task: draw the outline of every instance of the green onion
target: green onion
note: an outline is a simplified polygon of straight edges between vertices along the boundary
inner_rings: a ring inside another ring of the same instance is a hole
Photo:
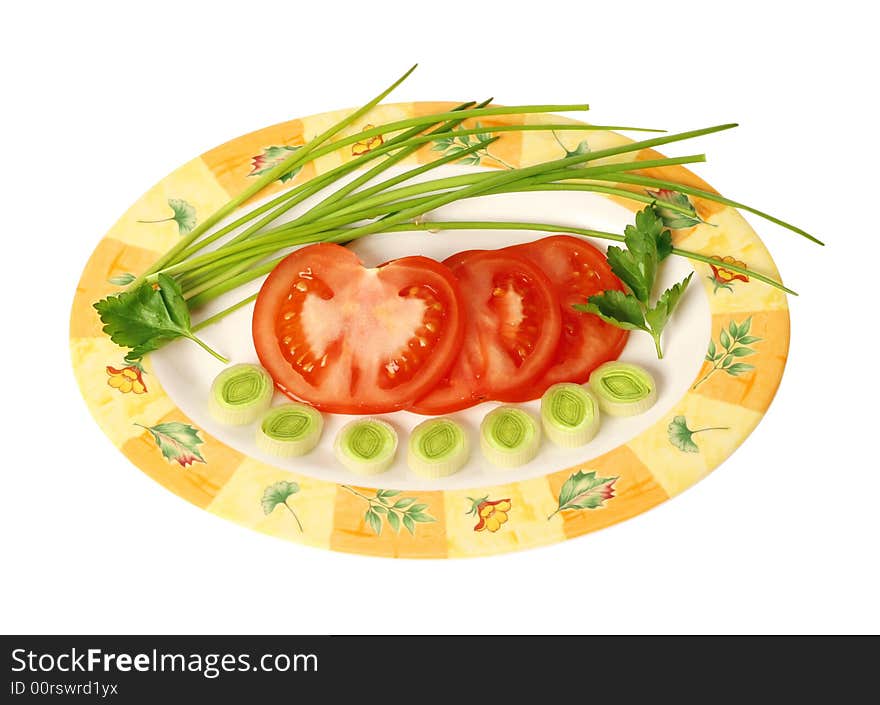
[[[268,455],[276,457],[292,457],[305,455],[315,447],[320,439],[323,428],[323,419],[321,414],[311,406],[299,403],[290,403],[270,409],[263,417],[256,431],[256,443],[259,449]]]
[[[652,376],[643,368],[634,364],[614,361],[602,364],[592,372],[589,381],[589,386],[598,399],[600,407],[603,412],[613,416],[629,416],[643,413],[652,407],[657,399],[656,385]]]
[[[269,408],[274,391],[274,384],[272,378],[261,366],[250,364],[237,364],[223,370],[215,379],[211,388],[209,400],[209,411],[214,418],[221,423],[231,425],[245,425],[253,422]]]
[[[484,153],[487,145],[509,133],[532,131],[585,131],[642,128],[554,123],[463,127],[463,120],[500,116],[588,110],[587,104],[497,106],[467,102],[447,111],[393,121],[338,139],[338,134],[368,113],[411,73],[412,69],[364,105],[297,149],[288,158],[257,179],[180,240],[126,288],[132,291],[164,274],[179,285],[181,301],[172,303],[192,310],[269,272],[292,247],[317,242],[348,242],[368,234],[408,230],[505,229],[564,232],[621,241],[621,235],[544,223],[428,222],[424,218],[431,210],[463,199],[505,193],[560,190],[597,192],[651,205],[657,199],[626,187],[663,188],[747,210],[820,244],[819,240],[786,221],[719,195],[665,179],[651,178],[635,172],[703,161],[703,154],[640,161],[608,161],[629,154],[729,129],[736,125],[727,124],[640,140],[592,152],[568,154],[563,158],[519,168],[508,168],[411,183],[414,178],[468,155]],[[213,227],[280,177],[320,157],[374,136],[382,136],[386,143],[311,180],[294,187],[218,229]],[[376,182],[376,178],[391,166],[443,136],[476,136],[476,142],[395,176]],[[104,305],[118,294],[96,304],[106,328],[115,330],[139,324],[138,336],[121,336],[121,340],[138,339],[140,349],[154,349],[174,338],[157,326],[154,340],[149,340],[150,321],[130,321],[124,317],[126,305]],[[273,225],[279,217],[307,199],[373,161],[366,171],[345,186],[338,188],[289,223]],[[791,294],[795,293],[771,277],[728,264],[728,268]],[[196,328],[209,326],[250,301],[251,296],[203,320]],[[709,256],[676,248],[672,253],[711,265]],[[690,213],[687,207],[663,201],[663,208],[675,212]],[[239,228],[244,230],[224,243],[220,239]],[[167,286],[166,296],[174,298]]]
[[[363,475],[371,475],[388,471],[394,460],[398,443],[397,433],[391,425],[384,421],[376,418],[354,420],[346,425],[339,431],[335,441],[334,448],[337,459],[348,469],[355,473]]]
[[[410,469],[419,476],[434,479],[449,476],[459,471],[467,461],[469,454],[469,445],[466,434],[459,424],[449,418],[429,419],[416,426],[410,435],[407,458]]]
[[[413,72],[418,65],[414,65],[401,77],[372,100],[331,127],[262,176],[206,219],[154,263],[149,269],[130,284],[129,288],[135,288],[142,283],[146,275],[159,271],[180,252],[224,218],[276,180],[297,166],[306,162],[306,157],[325,141],[367,113],[385,98]]]
[[[550,440],[561,447],[570,448],[580,447],[592,440],[600,427],[600,418],[599,403],[590,391],[580,385],[572,383],[558,383],[547,389],[541,400],[541,416],[544,432]]]
[[[519,466],[529,462],[536,456],[540,446],[541,438],[540,426],[530,414],[519,407],[511,406],[500,406],[485,416],[480,428],[481,449],[487,461],[501,468],[509,468]]]

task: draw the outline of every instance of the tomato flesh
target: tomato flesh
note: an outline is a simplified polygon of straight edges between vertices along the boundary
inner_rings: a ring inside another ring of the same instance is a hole
[[[561,313],[553,292],[552,284],[540,269],[523,257],[500,250],[488,251],[470,251],[456,254],[444,261],[458,279],[463,292],[467,292],[465,304],[467,322],[462,350],[449,372],[431,392],[410,407],[416,413],[441,414],[464,408],[487,399],[505,400],[540,375],[552,361],[561,331]]]
[[[545,272],[552,282],[562,318],[562,330],[553,360],[544,372],[531,383],[511,392],[505,401],[525,401],[538,398],[553,384],[560,382],[585,383],[596,366],[619,357],[628,337],[628,332],[605,322],[595,315],[577,311],[571,306],[585,303],[588,297],[606,290],[623,290],[623,285],[609,267],[604,254],[585,240],[567,235],[556,235],[526,244],[505,248],[510,252],[527,258]]]
[[[367,270],[350,250],[334,244],[324,243],[303,248],[285,258],[269,275],[258,296],[253,317],[253,336],[258,356],[280,390],[291,397],[308,401],[321,410],[339,413],[380,413],[403,408],[432,388],[450,366],[460,346],[464,326],[457,280],[446,267],[425,257],[407,257]]]

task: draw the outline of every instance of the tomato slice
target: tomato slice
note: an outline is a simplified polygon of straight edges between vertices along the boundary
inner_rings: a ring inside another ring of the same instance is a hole
[[[553,384],[560,382],[585,383],[596,366],[619,357],[628,337],[628,332],[604,322],[596,315],[579,312],[571,308],[573,304],[584,303],[589,296],[610,289],[623,290],[623,285],[608,266],[604,253],[583,239],[566,235],[556,235],[530,243],[505,248],[510,252],[525,257],[538,266],[552,280],[562,317],[562,331],[554,358],[546,370],[529,385],[523,385],[509,395],[506,401],[524,401],[538,398]]]
[[[253,318],[253,338],[259,359],[275,381],[277,388],[288,396],[306,401],[324,411],[339,413],[381,413],[403,408],[430,390],[448,370],[460,349],[464,326],[458,282],[448,268],[431,259],[418,256],[402,258],[368,270],[353,252],[337,244],[323,243],[302,248],[282,260],[265,281],[257,297]]]
[[[460,252],[444,261],[459,280],[467,311],[464,343],[461,352],[449,372],[431,392],[410,407],[412,411],[425,414],[442,414],[467,407],[487,399],[504,400],[541,375],[553,359],[561,331],[561,313],[550,281],[539,268],[525,258],[503,250]]]

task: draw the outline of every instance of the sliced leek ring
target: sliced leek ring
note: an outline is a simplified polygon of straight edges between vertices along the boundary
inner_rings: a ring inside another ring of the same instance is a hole
[[[323,419],[321,413],[309,405],[297,403],[289,403],[271,409],[264,415],[256,430],[256,444],[265,454],[277,457],[292,457],[304,455],[314,449],[320,439],[323,428]]]
[[[488,461],[501,468],[509,468],[522,465],[532,460],[536,455],[540,446],[541,438],[540,426],[531,414],[516,406],[500,406],[486,415],[480,427],[480,436],[481,450]]]
[[[449,476],[459,471],[467,461],[469,454],[469,443],[463,428],[453,420],[447,418],[429,419],[416,426],[411,433],[408,446],[407,462],[413,472],[422,477],[433,479]]]
[[[394,460],[398,444],[398,436],[393,427],[385,421],[375,418],[368,418],[353,421],[345,425],[336,436],[334,450],[337,458],[343,466],[355,473],[362,475],[372,475],[384,472],[389,469]]]
[[[629,416],[643,413],[652,407],[657,399],[656,385],[652,376],[643,368],[635,364],[619,362],[607,362],[595,369],[590,376],[589,385],[598,400],[602,412],[615,416]]]
[[[596,434],[600,425],[600,407],[596,398],[586,387],[573,383],[558,383],[548,388],[541,400],[541,416],[543,429],[548,438],[557,445],[567,448],[574,448],[586,445]]]
[[[245,425],[256,421],[270,406],[274,391],[273,380],[263,367],[253,364],[236,364],[225,369],[217,376],[212,384],[209,402],[209,411],[218,422],[230,425]]]

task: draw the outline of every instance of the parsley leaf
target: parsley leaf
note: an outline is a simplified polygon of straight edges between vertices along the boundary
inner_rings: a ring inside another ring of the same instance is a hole
[[[636,299],[641,302],[646,302],[650,295],[650,289],[647,285],[643,267],[629,251],[615,246],[608,246],[606,258],[613,272],[633,293]]]
[[[617,327],[628,330],[644,330],[654,338],[658,359],[663,357],[660,341],[662,331],[691,281],[692,273],[682,281],[663,292],[654,306],[649,305],[659,265],[673,251],[671,236],[655,206],[651,205],[636,214],[635,224],[626,227],[624,235],[625,249],[614,246],[608,248],[606,258],[612,271],[625,285],[631,293],[609,290],[589,297],[587,303],[574,305],[575,310],[596,314],[603,320]]]
[[[131,348],[125,358],[127,362],[135,361],[164,344],[182,336],[194,341],[224,363],[228,361],[210,348],[192,333],[189,310],[178,283],[167,275],[159,274],[156,282],[147,281],[134,290],[122,292],[96,302],[94,306],[104,324],[103,330],[117,346]]]
[[[664,291],[653,308],[650,308],[645,311],[645,318],[659,348],[659,336],[672,314],[692,279],[693,273],[691,273],[681,282],[676,283],[670,288]]]
[[[637,299],[644,304],[648,303],[659,265],[672,251],[671,233],[665,228],[662,220],[653,207],[648,207],[637,213],[635,225],[626,226],[624,235],[625,249],[614,246],[608,247],[607,260],[614,274],[623,281]]]
[[[596,314],[608,323],[627,330],[641,330],[648,331],[643,310],[639,302],[635,297],[616,290],[608,290],[601,294],[590,296],[586,305],[577,304],[573,307],[579,311]]]

